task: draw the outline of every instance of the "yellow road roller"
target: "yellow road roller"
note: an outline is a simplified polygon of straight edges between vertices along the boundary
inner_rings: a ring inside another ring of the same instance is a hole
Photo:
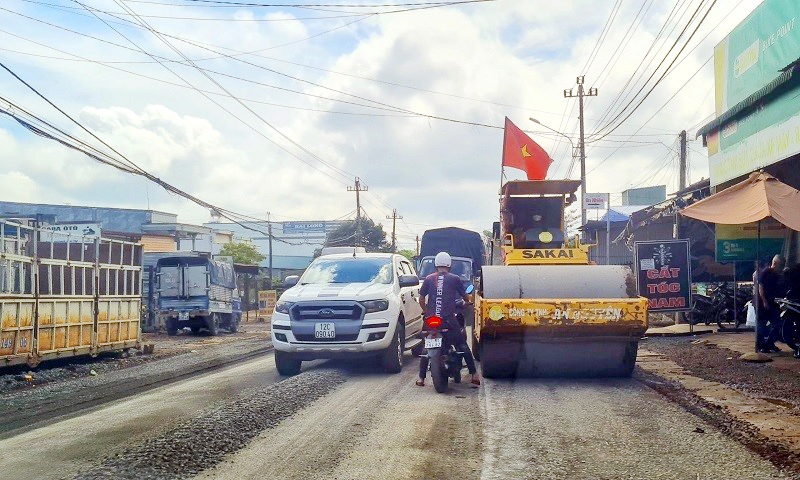
[[[648,327],[647,300],[637,295],[635,279],[629,266],[592,265],[589,261],[589,246],[567,236],[565,225],[565,209],[574,199],[580,180],[543,180],[539,181],[510,181],[502,186],[500,221],[495,227],[492,265],[483,266],[475,300],[475,324],[473,341],[485,376],[491,378],[523,376],[630,376],[634,369],[639,341]]]

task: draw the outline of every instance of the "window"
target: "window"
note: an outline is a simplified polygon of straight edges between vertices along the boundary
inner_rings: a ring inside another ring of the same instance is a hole
[[[328,258],[318,258],[307,268],[300,280],[300,284],[349,283],[392,283],[392,258],[379,258],[349,257],[332,259]]]

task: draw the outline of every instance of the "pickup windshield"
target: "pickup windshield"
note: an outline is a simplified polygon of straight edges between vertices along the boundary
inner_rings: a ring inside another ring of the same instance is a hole
[[[378,283],[389,284],[392,280],[392,262],[390,258],[341,258],[331,259],[319,258],[310,265],[300,279],[300,284],[354,283]]]

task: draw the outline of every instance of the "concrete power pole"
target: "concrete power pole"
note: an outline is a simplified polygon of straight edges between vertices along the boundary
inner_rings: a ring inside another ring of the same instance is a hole
[[[687,186],[687,133],[684,129],[679,135],[680,145],[680,155],[679,159],[680,161],[679,176],[679,190],[684,190]]]
[[[582,205],[581,212],[581,226],[586,225],[586,210],[583,205],[586,193],[586,170],[585,161],[586,157],[585,152],[584,129],[584,96],[597,96],[598,92],[596,88],[589,88],[588,93],[584,89],[584,76],[578,76],[576,81],[578,88],[577,94],[574,94],[572,89],[564,89],[564,98],[570,98],[577,97],[579,102],[579,144],[578,146],[580,158],[581,180],[581,201]]]
[[[355,238],[356,246],[361,246],[363,238],[361,222],[360,192],[368,191],[368,186],[362,186],[358,177],[356,177],[355,182],[353,187],[347,186],[348,191],[354,191],[356,194],[356,202],[357,206],[356,213],[356,219]]]
[[[268,232],[268,246],[269,244],[268,262],[269,288],[272,289],[273,285],[273,239],[272,226],[269,212],[267,212]]]
[[[420,240],[418,234],[416,237],[416,255],[419,256],[420,252]]]
[[[391,248],[393,253],[396,253],[396,220],[404,218],[398,215],[396,209],[393,209],[393,212],[391,216],[387,215],[386,219],[392,219],[392,241]]]

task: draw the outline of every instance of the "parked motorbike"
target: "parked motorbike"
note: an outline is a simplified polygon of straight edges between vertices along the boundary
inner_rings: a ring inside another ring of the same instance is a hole
[[[775,301],[780,306],[782,323],[781,336],[782,341],[794,351],[794,357],[800,359],[800,346],[797,345],[800,343],[800,302],[797,298],[793,299],[785,298],[776,298]]]
[[[714,317],[713,302],[713,298],[706,295],[694,294],[692,297],[692,309],[690,317],[690,322],[692,325],[696,325],[701,322],[708,326]]]
[[[449,330],[440,317],[432,316],[425,319],[422,334],[424,339],[425,355],[429,360],[428,367],[432,377],[435,390],[439,393],[447,392],[448,384],[450,378],[455,383],[461,383],[461,371],[464,365],[463,357],[465,353],[457,350],[450,340]],[[462,303],[457,310],[462,310],[456,314],[461,313],[460,328],[463,328],[463,310],[464,304]],[[471,294],[475,286],[469,285],[466,293]]]
[[[715,321],[720,329],[726,329],[725,323],[733,323],[733,327],[737,329],[746,322],[747,310],[746,303],[752,299],[752,292],[750,288],[742,287],[737,288],[735,292],[732,286],[726,283],[720,283],[715,290],[712,297],[712,310]]]

